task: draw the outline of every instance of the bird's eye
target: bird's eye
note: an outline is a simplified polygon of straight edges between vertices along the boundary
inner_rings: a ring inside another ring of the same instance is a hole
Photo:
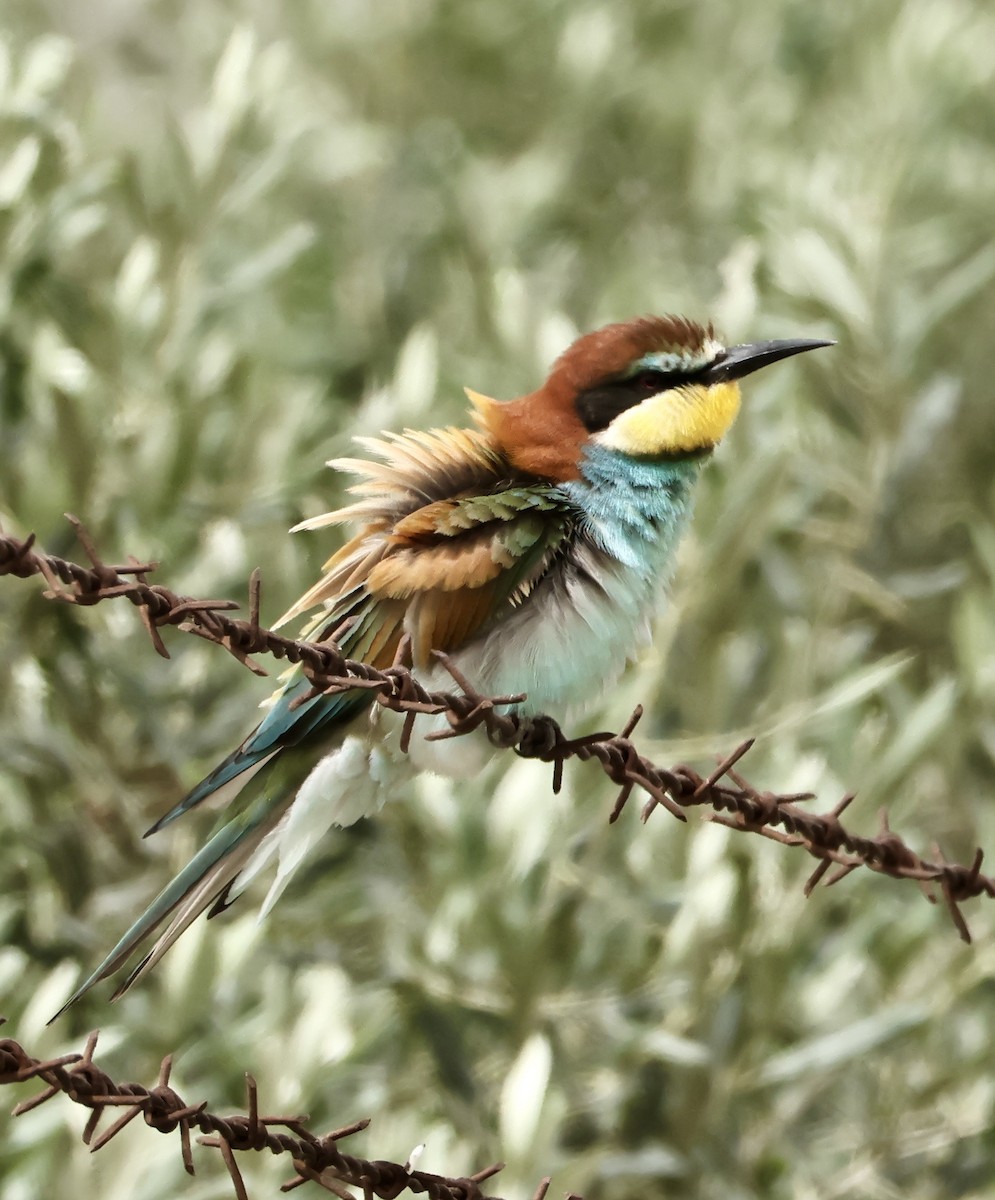
[[[665,384],[659,372],[649,371],[643,371],[636,376],[634,381],[641,390],[647,393],[652,393],[662,390]]]

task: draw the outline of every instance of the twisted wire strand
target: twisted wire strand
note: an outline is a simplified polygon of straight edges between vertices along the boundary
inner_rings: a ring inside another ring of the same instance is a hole
[[[189,1174],[194,1175],[190,1133],[200,1131],[199,1144],[220,1149],[238,1200],[248,1200],[244,1182],[234,1158],[235,1152],[262,1151],[290,1155],[297,1175],[281,1187],[284,1192],[311,1181],[340,1196],[339,1185],[358,1187],[368,1197],[393,1200],[404,1192],[423,1193],[433,1200],[501,1200],[483,1193],[480,1185],[504,1167],[498,1162],[468,1177],[445,1177],[386,1160],[371,1160],[344,1152],[337,1143],[367,1128],[370,1119],[359,1120],[318,1137],[308,1129],[306,1115],[260,1116],[256,1080],[246,1074],[247,1113],[224,1116],[209,1111],[206,1101],[190,1105],[169,1085],[173,1056],[163,1058],[156,1084],[151,1089],[136,1083],[117,1083],[93,1060],[99,1033],[92,1032],[83,1051],[48,1060],[36,1059],[12,1038],[0,1039],[0,1086],[39,1079],[46,1085],[43,1091],[16,1106],[12,1114],[21,1116],[61,1093],[92,1111],[81,1138],[94,1152],[104,1147],[140,1114],[148,1126],[167,1135],[179,1129],[183,1164]],[[117,1108],[125,1110],[99,1136],[93,1137],[106,1110]]]
[[[428,691],[403,663],[407,647],[402,641],[395,664],[383,671],[344,656],[334,641],[309,642],[287,638],[261,625],[259,618],[260,579],[258,570],[251,575],[248,620],[230,615],[237,602],[185,597],[146,578],[159,564],[130,559],[125,565],[105,565],[81,522],[69,516],[91,565],[85,566],[36,550],[34,535],[21,539],[0,533],[0,574],[26,578],[40,574],[48,585],[47,598],[85,606],[124,596],[138,608],[158,654],[169,656],[159,630],[171,624],[221,646],[256,673],[266,673],[250,656],[267,654],[300,665],[312,683],[311,694],[332,694],[359,687],[371,689],[378,704],[406,715],[400,745],[407,750],[418,714],[444,715],[449,728],[426,735],[433,739],[462,736],[482,727],[493,745],[553,764],[553,791],[560,789],[564,764],[571,758],[596,762],[619,789],[609,820],[617,821],[635,787],[649,796],[642,810],[643,822],[660,806],[683,822],[690,807],[710,808],[709,820],[801,849],[819,861],[804,888],[808,896],[821,881],[830,887],[860,867],[894,878],[916,881],[930,901],[942,900],[964,942],[972,940],[959,904],[977,897],[995,898],[995,878],[982,874],[983,852],[979,847],[970,865],[947,862],[936,846],[931,859],[921,856],[890,828],[884,813],[878,834],[863,837],[845,827],[840,818],[855,796],[847,793],[829,812],[815,813],[801,807],[813,794],[761,792],[734,769],[753,744],[753,738],[739,745],[705,778],[687,763],[665,768],[642,755],[630,737],[643,712],[639,706],[620,733],[599,732],[570,740],[555,719],[543,714],[524,716],[513,709],[525,696],[488,696],[479,692],[440,651],[436,655],[452,677],[459,691]]]

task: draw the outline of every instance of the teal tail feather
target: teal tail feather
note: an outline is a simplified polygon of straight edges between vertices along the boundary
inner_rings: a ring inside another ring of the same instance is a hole
[[[178,803],[164,815],[158,819],[141,836],[146,839],[200,804],[227,784],[260,763],[265,763],[267,757],[271,757],[275,752],[272,748],[254,755],[248,754],[240,747],[221,763]]]
[[[350,693],[330,698],[320,695],[300,704],[300,699],[312,689],[310,681],[301,675],[286,686],[264,719],[240,747],[227,757],[182,800],[151,826],[142,836],[149,837],[201,803],[237,777],[267,761],[281,750],[297,745],[321,728],[340,722],[371,704],[369,693]]]
[[[294,798],[299,778],[289,779],[287,770],[273,771],[275,760],[265,767],[248,784],[234,805],[239,811],[218,828],[208,842],[160,893],[120,939],[101,963],[75,991],[51,1020],[55,1020],[95,985],[119,969],[133,953],[167,918],[171,919],[150,950],[132,970],[110,999],[117,999],[153,967],[196,917],[213,906],[220,911],[237,876],[244,869],[266,835],[276,828]]]

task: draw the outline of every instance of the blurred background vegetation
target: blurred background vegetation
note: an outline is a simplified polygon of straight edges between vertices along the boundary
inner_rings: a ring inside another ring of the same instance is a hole
[[[192,594],[243,597],[249,569],[263,567],[265,618],[273,620],[313,577],[335,536],[285,531],[339,498],[340,482],[321,465],[357,432],[462,421],[464,384],[504,397],[532,388],[575,331],[650,310],[713,318],[728,339],[832,335],[840,345],[749,381],[745,411],[707,476],[677,583],[652,651],[588,722],[616,726],[643,700],[642,745],[662,760],[708,764],[745,734],[760,735],[747,774],[766,787],[816,790],[827,807],[855,787],[854,827],[875,830],[880,805],[916,846],[966,859],[976,842],[995,848],[995,423],[991,362],[995,316],[995,9],[973,0],[872,0],[864,5],[732,0],[299,0],[5,0],[0,45],[0,518],[8,532],[36,531],[49,551],[79,555],[63,511],[82,516],[108,559],[161,558],[163,582]],[[991,907],[970,905],[971,949],[913,887],[867,875],[803,900],[804,856],[696,821],[605,824],[613,793],[597,772],[576,766],[554,799],[547,767],[503,759],[471,788],[423,779],[415,799],[328,843],[260,928],[250,899],[182,940],[163,970],[112,1009],[103,987],[50,1030],[43,1023],[212,822],[208,814],[143,843],[139,833],[245,733],[267,688],[217,650],[170,632],[171,663],[156,658],[130,605],[77,611],[42,600],[37,582],[0,581],[0,1010],[35,1054],[66,1052],[99,1024],[104,1062],[119,1077],[153,1081],[160,1056],[177,1050],[176,1088],[219,1109],[241,1104],[243,1070],[256,1073],[266,1110],[310,1110],[319,1129],[373,1115],[356,1151],[400,1160],[424,1140],[423,1168],[453,1175],[504,1157],[501,1195],[528,1196],[542,1172],[591,1200],[990,1197],[995,1186],[995,950]],[[77,1139],[86,1114],[57,1101],[15,1122],[0,1116],[0,1197],[227,1198],[232,1186],[208,1150],[188,1181],[175,1143],[135,1125],[93,1159]],[[242,1162],[255,1198],[276,1194],[286,1163]]]

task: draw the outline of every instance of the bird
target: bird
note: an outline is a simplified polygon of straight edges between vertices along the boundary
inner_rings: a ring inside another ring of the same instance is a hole
[[[493,695],[525,694],[522,712],[573,710],[591,691],[590,680],[609,684],[650,639],[651,623],[673,572],[676,548],[688,525],[697,479],[741,408],[740,379],[771,364],[834,342],[820,339],[772,340],[726,347],[710,325],[669,315],[635,317],[583,334],[559,356],[539,389],[504,402],[466,388],[474,424],[357,438],[368,457],[335,459],[328,465],[359,477],[347,506],[300,523],[293,532],[351,523],[359,528],[327,562],[322,576],[280,620],[279,625],[311,613],[304,637],[335,640],[345,656],[381,668],[392,665],[403,637],[414,673],[427,687],[442,686],[439,650],[480,690]],[[266,912],[308,850],[333,825],[346,826],[375,811],[396,787],[400,771],[426,770],[457,777],[477,771],[489,748],[466,737],[442,742],[412,739],[407,756],[399,752],[399,717],[373,704],[368,689],[317,695],[299,668],[274,695],[262,719],[243,742],[147,832],[156,832],[218,793],[229,798],[207,843],[160,892],[63,1006],[61,1013],[102,980],[117,972],[162,925],[166,926],[110,998],[117,999],[152,968],[196,917],[221,911],[274,854],[279,860],[276,880],[262,908]]]

